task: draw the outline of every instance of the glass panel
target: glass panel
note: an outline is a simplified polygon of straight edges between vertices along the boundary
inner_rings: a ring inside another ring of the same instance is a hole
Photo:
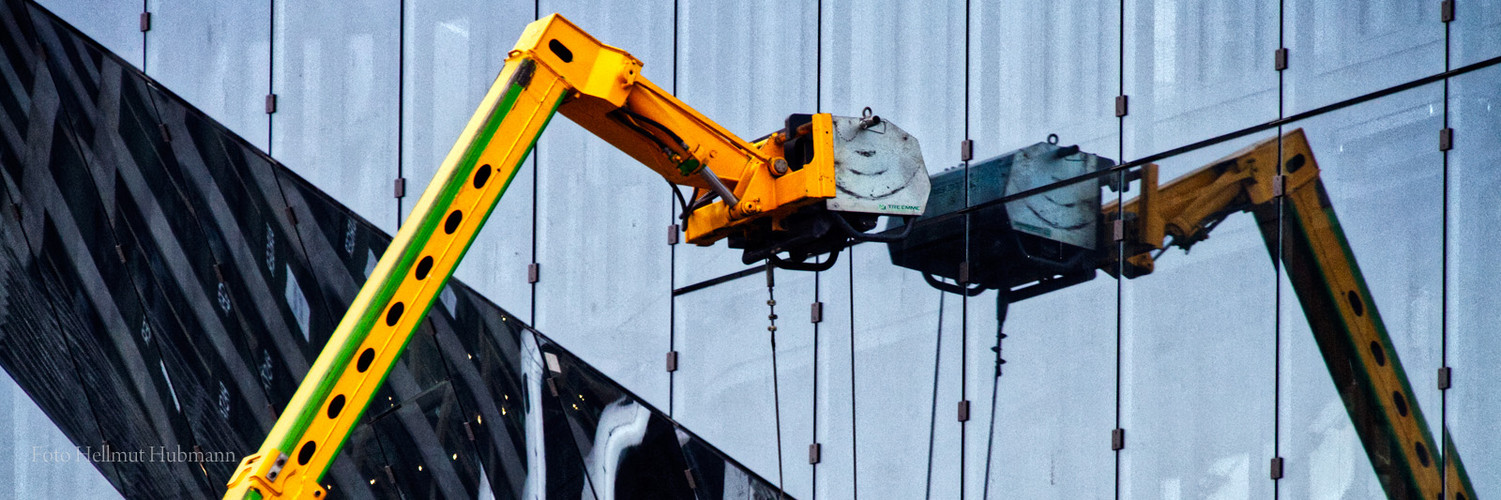
[[[8,373],[0,373],[0,430],[0,439],[16,452],[0,456],[0,490],[0,494],[10,498],[60,498],[64,497],[117,498],[121,496],[93,464],[83,457],[73,443],[39,406],[28,396]]]
[[[188,197],[212,182],[202,170],[182,169],[174,152],[164,140],[143,78],[107,56],[92,60],[93,66],[76,55],[95,51],[61,35],[48,51],[59,56],[48,63],[54,79],[65,85],[85,79],[89,68],[97,68],[99,94],[63,92],[62,107],[73,117],[93,117],[73,122],[75,129],[53,131],[50,175],[33,176],[32,191],[39,197],[35,207],[49,206],[39,242],[53,258],[50,264],[62,288],[82,299],[56,305],[54,312],[76,324],[78,377],[86,382],[109,447],[124,453],[164,449],[239,454],[242,435],[228,427],[253,426],[281,401],[267,397],[273,368],[262,367],[261,378],[225,376],[263,359],[274,324],[265,322],[256,295],[242,295],[247,278],[263,277],[261,254],[239,262],[226,248],[224,231],[211,219],[203,196]],[[155,460],[131,462],[128,455],[112,467],[119,472],[118,487],[128,495],[180,495],[209,488],[208,468],[227,474],[234,464]],[[154,284],[170,273],[182,284],[179,304],[198,300],[201,323],[185,329]],[[184,331],[207,332],[208,342],[235,355],[206,362],[186,355]],[[186,380],[201,380],[215,388],[213,409],[189,392],[176,390]],[[157,224],[156,234],[142,234],[145,219]],[[44,40],[66,32],[45,31]]]
[[[666,227],[672,223],[670,191],[662,177],[570,121],[561,119],[553,120],[538,145],[537,223],[536,252],[541,265],[540,281],[536,286],[536,327],[556,334],[558,341],[651,404],[667,407],[670,377],[661,364],[670,342],[670,251],[665,239]],[[573,1],[542,2],[540,12],[559,12],[604,43],[624,49],[645,63],[641,74],[663,88],[672,88],[673,3],[665,0],[633,2]]]
[[[1463,0],[1456,2],[1455,19],[1452,23],[1450,46],[1451,68],[1456,68],[1488,59],[1501,56],[1501,0]]]
[[[1493,431],[1501,401],[1495,398],[1495,381],[1501,380],[1501,366],[1494,362],[1501,340],[1492,333],[1501,322],[1501,295],[1495,293],[1500,275],[1495,245],[1501,232],[1501,219],[1495,216],[1501,170],[1496,169],[1501,151],[1501,67],[1494,67],[1457,77],[1450,82],[1449,125],[1455,129],[1455,144],[1448,158],[1448,233],[1447,360],[1453,371],[1452,388],[1447,393],[1447,438],[1456,451],[1446,448],[1445,461],[1462,461],[1463,471],[1447,478],[1451,492],[1466,492],[1467,499],[1501,496],[1501,476],[1491,472],[1501,470],[1501,436]],[[1446,464],[1446,470],[1456,470]]]
[[[271,154],[313,184],[387,232],[396,230],[396,214],[391,185],[397,173],[398,43],[398,4],[368,0],[358,2],[314,3],[277,0],[273,8],[275,39],[271,80],[273,92],[277,95],[276,112],[272,116]]]
[[[85,35],[120,57],[129,64],[138,68],[142,65],[142,46],[144,38],[140,30],[139,16],[142,11],[143,2],[134,0],[38,0],[37,3],[72,26],[76,27]]]
[[[1082,246],[1054,241],[1050,248],[1062,251],[1043,261],[1044,240],[1036,235],[989,223],[993,220],[1021,224],[1025,213],[1046,212],[1042,207],[1078,198],[1080,191],[1100,197],[1077,205],[1089,208],[1066,225],[1072,226],[1083,217],[1100,218],[1100,200],[1116,200],[1116,194],[1102,189],[1098,180],[1086,180],[1001,205],[1004,210],[985,210],[972,217],[971,279],[1008,289],[1004,299],[993,289],[968,299],[969,359],[971,418],[967,432],[966,490],[972,498],[979,492],[992,498],[1107,498],[1114,494],[1115,454],[1108,445],[1108,432],[1115,427],[1117,283],[1109,274],[1097,271],[1115,246],[1098,240]],[[971,176],[983,178],[988,167],[972,164]],[[940,404],[940,422],[945,422],[950,406]],[[1003,275],[1021,277],[1005,282],[992,280]],[[958,295],[948,294],[945,300],[950,304],[958,302]],[[1006,360],[997,373],[997,357]]]
[[[880,497],[919,498],[930,492],[934,498],[957,498],[959,489],[960,431],[954,412],[960,397],[960,369],[962,300],[946,296],[940,310],[940,292],[928,286],[919,273],[893,266],[885,244],[861,244],[844,251],[832,270],[821,273],[820,290],[824,321],[819,324],[817,418],[818,438],[822,446],[822,461],[817,467],[816,493],[819,497],[838,498],[849,496],[853,490]]]
[[[1057,134],[1065,144],[1080,144],[1085,150],[1116,157],[1118,153],[1119,120],[1114,113],[1114,99],[1120,92],[1120,4],[1087,0],[1065,0],[1044,3],[1020,1],[976,2],[970,8],[971,75],[970,116],[976,159],[983,159],[1044,140],[1048,134]],[[939,143],[902,122],[903,126],[926,142],[932,152],[952,152],[953,142]],[[940,75],[961,83],[962,67]]]
[[[187,0],[158,0],[151,2],[152,24],[146,56],[151,76],[261,150],[268,146],[268,117],[264,108],[264,98],[270,84],[270,3],[264,2],[203,3]]]
[[[876,115],[893,122],[921,141],[925,163],[930,172],[941,171],[957,162],[957,148],[965,133],[964,52],[965,14],[962,3],[947,3],[940,9],[931,3],[918,0],[900,0],[884,5],[846,0],[832,0],[824,4],[822,45],[819,49],[823,78],[820,100],[822,111],[844,116],[859,116],[864,107],[870,107]]]
[[[1443,124],[1443,86],[1436,83],[1291,124],[1283,129],[1283,169],[1289,180],[1283,208],[1282,287],[1280,294],[1280,451],[1287,461],[1287,476],[1279,482],[1279,494],[1295,498],[1431,498],[1437,496],[1436,445],[1441,412],[1440,395],[1431,377],[1441,362],[1442,285],[1443,159],[1434,141]]]
[[[774,388],[765,272],[679,296],[675,349],[680,353],[674,381],[674,418],[778,486],[779,465],[786,494],[799,498],[811,497],[811,468],[807,467],[807,447],[812,441],[812,325],[804,314],[813,299],[813,273],[781,270],[775,272],[777,384]],[[782,462],[776,457],[780,438]],[[780,409],[780,435],[776,418]]]
[[[1121,492],[1132,498],[1268,498],[1274,493],[1265,468],[1275,453],[1276,274],[1267,250],[1277,242],[1276,205],[1241,186],[1269,184],[1276,174],[1277,142],[1273,134],[1233,141],[1163,160],[1155,199],[1167,201],[1155,208],[1140,201],[1144,183],[1134,183],[1124,196],[1133,221],[1149,220],[1153,214],[1173,223],[1165,236],[1148,234],[1150,226],[1137,222],[1128,233],[1124,275],[1134,278],[1121,283],[1121,425],[1127,436],[1121,455]],[[1160,252],[1152,248],[1167,242],[1176,245]],[[1230,190],[1212,189],[1218,183],[1229,184]]]
[[[239,458],[254,450],[391,238],[171,95],[146,86],[143,76],[42,18],[42,39],[55,60],[18,68],[25,54],[6,53],[0,73],[15,80],[58,82],[59,88],[33,84],[11,93],[0,120],[6,162],[0,172],[0,207],[18,202],[22,218],[0,218],[0,339],[0,361],[16,380],[73,443],[127,452],[162,445],[222,454],[201,464],[190,461],[114,461],[95,464],[126,497],[217,497]],[[575,431],[593,423],[566,415],[557,397],[542,398],[547,363],[526,326],[457,281],[451,281],[341,453],[324,486],[354,497],[519,496],[578,493],[589,487],[580,471],[611,467],[603,458],[620,450],[577,439]],[[568,354],[562,373],[590,373],[587,384],[564,385],[566,391],[602,402],[606,393],[622,394],[649,414],[653,438],[647,456],[679,456],[669,463],[626,460],[620,477],[663,478],[685,486],[688,468],[702,487],[735,498],[764,497],[770,486]],[[567,354],[546,341],[554,358]],[[0,26],[14,26],[14,17],[2,17]]]
[[[1401,0],[1378,0],[1349,4],[1311,0],[1287,0],[1284,6],[1285,44],[1289,51],[1289,69],[1285,71],[1285,113],[1290,115],[1444,71],[1446,26],[1438,21],[1440,2],[1417,2]]]
[[[532,18],[533,4],[514,0],[500,3],[484,1],[424,1],[406,2],[403,113],[402,175],[406,178],[406,197],[399,202],[405,220],[504,64],[505,57]],[[487,225],[472,245],[454,274],[494,301],[521,315],[522,320],[530,322],[531,286],[527,281],[527,264],[531,262],[533,238],[532,210],[535,173],[528,159],[494,210]]]
[[[743,139],[754,140],[782,127],[791,113],[817,113],[817,4],[808,2],[789,3],[764,0],[733,2],[699,0],[681,2],[678,7],[677,79],[676,96]],[[747,268],[741,261],[741,251],[728,249],[722,243],[711,247],[680,245],[676,248],[677,287],[684,286]],[[685,189],[684,196],[691,196],[691,189]]]
[[[564,424],[572,442],[582,459],[591,498],[625,497],[656,498],[773,498],[776,487],[708,445],[700,438],[669,420],[666,416],[545,338],[538,336],[550,379],[546,385],[557,389],[543,394],[550,411],[554,407],[561,418],[554,420],[551,414],[545,425]]]
[[[1129,96],[1129,113],[1125,120],[1125,159],[1135,159],[1278,118],[1278,75],[1274,65],[1274,53],[1278,46],[1278,0],[1188,2],[1157,0],[1125,3],[1129,11],[1125,41],[1129,56],[1125,68],[1125,94]]]

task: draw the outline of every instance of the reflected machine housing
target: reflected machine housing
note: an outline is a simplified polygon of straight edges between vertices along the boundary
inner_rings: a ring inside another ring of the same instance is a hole
[[[1111,168],[1115,162],[1071,147],[1043,142],[968,165],[968,206],[984,206],[970,213],[969,264],[965,265],[965,245],[966,169],[960,165],[931,177],[931,194],[924,214],[913,223],[907,238],[888,244],[892,263],[921,272],[933,287],[972,296],[986,289],[1002,290],[1012,302],[1091,279],[1109,239],[1101,235],[1102,224],[1100,182],[1093,180],[1080,181],[1001,203],[995,201],[1030,190]],[[893,229],[903,222],[893,221]]]

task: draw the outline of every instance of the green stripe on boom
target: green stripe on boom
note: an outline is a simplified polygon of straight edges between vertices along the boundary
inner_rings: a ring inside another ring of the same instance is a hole
[[[303,440],[305,432],[353,357],[356,349],[362,345],[372,326],[386,307],[417,257],[417,253],[407,252],[381,283],[379,289],[360,318],[347,342],[341,346],[329,371],[324,374],[305,407],[301,408],[297,419],[278,447],[283,453],[292,454],[296,445]],[[491,139],[513,107],[523,89],[515,80],[523,71],[518,68],[505,95],[492,112],[484,127],[469,146],[458,167],[445,183],[433,207],[449,207]],[[430,210],[421,220],[419,228],[403,251],[423,248],[447,210]],[[341,439],[333,457],[340,451],[348,437],[347,432]],[[407,339],[421,322],[417,321],[406,333]],[[318,475],[320,481],[327,470],[326,466]],[[530,60],[523,60],[522,65],[531,64]],[[368,408],[369,399],[361,413]]]

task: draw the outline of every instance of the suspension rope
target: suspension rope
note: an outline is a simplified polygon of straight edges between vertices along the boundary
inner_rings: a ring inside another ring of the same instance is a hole
[[[930,429],[927,462],[927,479],[925,491],[925,498],[931,498],[931,490],[936,429],[937,398],[939,386],[939,378],[944,312],[944,300],[946,293],[939,290],[938,317],[935,339],[935,358],[933,368],[933,374],[932,395],[930,407]]]
[[[852,483],[851,488],[852,500],[858,500],[858,440],[856,402],[855,330],[854,265],[854,253],[855,249],[852,245],[848,250],[851,254],[847,260],[848,274],[849,317],[850,335],[849,339],[850,349],[850,414],[851,436],[851,456],[852,462],[851,473]]]
[[[774,266],[768,261],[766,266],[766,280],[768,295],[767,303],[769,324],[768,329],[770,341],[771,352],[775,423],[776,429],[776,451],[778,471],[778,498],[784,498],[783,451],[780,412],[779,380],[776,347],[776,332],[777,332],[775,307],[776,303],[774,296]]]
[[[991,405],[986,460],[984,487],[982,494],[982,500],[988,500],[989,496],[991,480],[992,456],[995,443],[994,437],[997,408],[997,397],[999,382],[1002,372],[1002,367],[1006,362],[1003,358],[1003,340],[1009,336],[1002,332],[1009,307],[1008,290],[1004,288],[997,291],[997,338],[996,345],[991,349],[996,353],[995,376],[992,384]]]

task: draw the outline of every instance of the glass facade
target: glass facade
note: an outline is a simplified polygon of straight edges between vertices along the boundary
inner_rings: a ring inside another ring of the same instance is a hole
[[[1486,498],[1501,496],[1495,326],[1496,209],[1501,135],[1501,5],[1496,0],[908,2],[637,1],[365,2],[321,5],[265,0],[233,7],[160,0],[137,3],[10,0],[0,74],[6,205],[20,205],[20,225],[5,226],[7,288],[0,292],[5,333],[0,361],[72,443],[157,443],[163,435],[205,448],[249,449],[286,398],[444,154],[526,23],[554,11],[645,61],[644,75],[744,138],[761,137],[793,113],[859,114],[865,106],[920,139],[928,173],[988,176],[1008,164],[1005,192],[960,183],[947,227],[926,272],[895,266],[887,245],[858,243],[821,272],[766,271],[729,249],[667,243],[678,205],[659,177],[566,119],[554,122],[463,264],[429,321],[434,334],[416,340],[331,475],[363,496],[515,497],[553,491],[601,493],[602,484],[656,498],[693,488],[712,497],[897,498]],[[213,491],[232,465],[130,467],[102,462],[100,474],[125,495],[152,495],[139,478],[186,491]],[[1040,170],[1079,155],[1036,155],[1072,145],[1103,160],[1092,170]],[[628,435],[637,466],[613,468],[600,461]],[[951,294],[961,273],[987,289]],[[1169,214],[1163,234],[1141,232],[1156,214]],[[114,370],[75,369],[106,357]],[[97,42],[82,40],[49,12]]]
[[[219,496],[242,456],[255,452],[391,239],[380,228],[40,7],[9,1],[0,15],[6,47],[2,72],[21,85],[6,88],[0,199],[8,214],[0,222],[0,359],[6,371],[5,443],[18,452],[0,462],[8,497],[120,495],[131,498],[202,498]],[[651,405],[457,279],[447,287],[322,480],[332,494],[353,498],[511,498],[528,497],[767,498],[775,487]]]

